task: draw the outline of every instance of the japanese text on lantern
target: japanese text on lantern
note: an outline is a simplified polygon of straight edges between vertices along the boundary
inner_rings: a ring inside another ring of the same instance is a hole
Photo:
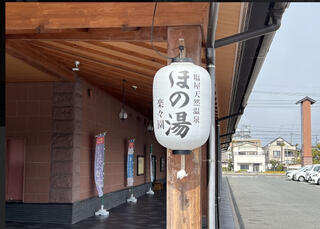
[[[193,75],[194,79],[194,87],[195,91],[194,92],[195,94],[193,104],[193,113],[194,123],[200,123],[200,76],[199,74],[195,74]]]
[[[188,120],[188,114],[185,109],[189,103],[190,99],[188,93],[184,92],[189,90],[188,79],[190,78],[189,71],[179,71],[176,81],[173,76],[172,71],[169,75],[169,79],[171,88],[174,89],[169,98],[170,106],[177,111],[173,114],[168,114],[170,120],[164,120],[163,115],[164,113],[162,109],[164,108],[163,99],[158,99],[157,104],[159,110],[157,114],[159,116],[160,120],[157,121],[157,129],[164,129],[164,123],[168,124],[168,128],[165,133],[168,137],[170,134],[174,135],[179,136],[183,139],[188,133],[190,128],[188,127],[192,125]]]

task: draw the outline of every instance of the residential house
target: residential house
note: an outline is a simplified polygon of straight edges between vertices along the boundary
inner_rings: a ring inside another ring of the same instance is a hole
[[[245,170],[249,172],[264,172],[265,170],[265,163],[266,159],[264,153],[264,152],[261,146],[261,141],[256,139],[242,139],[244,140],[239,139],[232,142],[231,146],[231,150],[233,154],[233,158],[234,170],[236,172],[241,170]]]
[[[296,164],[297,160],[297,146],[293,145],[281,137],[278,137],[263,147],[266,155],[267,157],[267,163],[271,160],[275,160],[280,162],[281,164],[286,165],[291,165]]]

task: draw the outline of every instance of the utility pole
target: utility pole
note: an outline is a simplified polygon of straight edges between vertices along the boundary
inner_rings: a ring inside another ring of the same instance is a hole
[[[291,144],[293,144],[293,133],[291,131],[290,135],[291,139]]]

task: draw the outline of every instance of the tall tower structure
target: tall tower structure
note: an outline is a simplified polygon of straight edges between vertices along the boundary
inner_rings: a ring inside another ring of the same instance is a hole
[[[311,105],[315,103],[316,101],[307,96],[306,97],[296,102],[296,104],[301,104],[301,143],[302,147],[301,158],[302,166],[309,165],[313,164],[312,163],[312,148],[311,127]]]

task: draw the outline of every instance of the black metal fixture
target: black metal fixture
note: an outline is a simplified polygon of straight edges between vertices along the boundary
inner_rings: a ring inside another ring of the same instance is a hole
[[[233,114],[219,118],[216,119],[216,122],[218,122],[228,119],[235,117],[240,116],[244,113],[244,107],[242,107],[240,108],[238,113]]]
[[[128,116],[127,112],[125,110],[125,84],[126,80],[123,79],[122,82],[122,96],[123,94],[122,102],[122,106],[121,110],[119,114],[119,119],[122,120],[126,120]]]
[[[152,121],[150,120],[147,127],[148,132],[153,132],[154,129]]]

